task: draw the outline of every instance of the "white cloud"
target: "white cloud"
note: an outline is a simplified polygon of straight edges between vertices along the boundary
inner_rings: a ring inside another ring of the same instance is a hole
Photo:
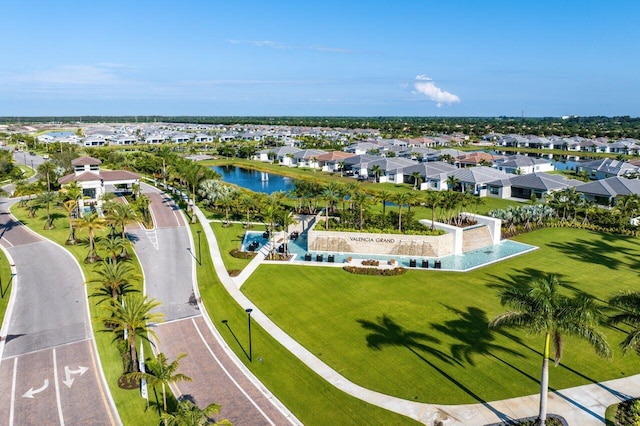
[[[435,85],[431,78],[430,78],[425,75],[418,75],[414,84],[415,92],[426,96],[431,100],[435,102],[437,107],[440,107],[444,104],[460,103],[460,98],[456,95],[443,90]]]

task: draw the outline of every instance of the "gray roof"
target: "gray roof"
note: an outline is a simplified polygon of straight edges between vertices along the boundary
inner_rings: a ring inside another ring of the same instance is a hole
[[[310,159],[319,156],[319,155],[326,154],[327,152],[323,150],[313,149],[307,149],[305,150],[300,150],[296,152],[293,153],[293,157],[296,159]]]
[[[481,166],[474,167],[458,169],[452,172],[448,173],[448,176],[455,176],[460,182],[464,182],[477,184],[482,183],[486,183],[505,178],[508,178],[509,175],[501,171],[489,167]]]
[[[427,178],[431,176],[436,176],[444,173],[445,174],[457,170],[457,167],[448,163],[442,162],[429,162],[425,163],[421,163],[413,165],[406,167],[401,172],[406,175],[410,175],[415,172],[419,172],[423,178]]]
[[[609,158],[604,158],[580,164],[580,169],[589,170],[594,170],[613,175],[618,175],[637,170],[638,168],[624,161],[621,161]]]
[[[577,186],[575,191],[598,196],[614,197],[622,195],[636,194],[640,194],[640,180],[621,177],[610,177],[612,178],[603,179]]]
[[[374,166],[379,166],[385,172],[394,171],[399,169],[403,169],[409,166],[418,164],[416,161],[405,158],[397,157],[392,157],[390,158],[382,158],[375,161],[370,162],[367,166],[368,170],[369,169]]]
[[[381,158],[380,156],[376,156],[367,154],[360,154],[352,157],[346,158],[343,160],[346,165],[354,166],[355,165],[360,165],[364,164],[365,165],[374,161],[380,160]]]
[[[505,158],[504,161],[496,161],[496,164],[505,167],[515,168],[524,167],[528,167],[533,166],[539,164],[549,164],[552,162],[546,159],[530,157],[522,155],[512,155]]]
[[[563,189],[569,187],[574,187],[582,184],[584,182],[573,179],[569,179],[562,175],[544,173],[541,172],[522,175],[511,176],[506,179],[502,179],[491,182],[489,182],[489,185],[503,187],[508,186],[535,189],[543,191],[556,190]]]

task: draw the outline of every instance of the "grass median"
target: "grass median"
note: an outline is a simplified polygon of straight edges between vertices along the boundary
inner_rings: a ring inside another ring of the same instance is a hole
[[[125,390],[118,387],[117,382],[122,373],[122,362],[120,354],[113,342],[113,333],[106,330],[102,321],[97,319],[106,315],[96,298],[89,297],[89,307],[95,339],[106,380],[122,421],[126,425],[156,425],[160,422],[156,409],[148,409],[145,400],[141,398],[139,390]],[[28,218],[27,210],[16,204],[11,209],[12,214],[33,231],[63,247],[77,260],[85,276],[85,280],[89,281],[97,277],[93,271],[94,265],[83,263],[89,249],[85,244],[65,245],[69,232],[66,214],[60,209],[52,209],[52,214],[59,218],[55,222],[56,228],[49,230],[43,230],[46,220],[46,216],[42,210],[36,218]],[[141,275],[141,268],[133,250],[129,249],[132,256],[131,264],[136,274]],[[87,283],[87,294],[91,295],[98,287],[98,283]],[[135,280],[132,286],[137,290],[142,291],[142,280]],[[145,343],[145,358],[152,354],[150,346]],[[108,233],[108,229],[96,232],[97,237],[104,237]],[[85,237],[83,230],[77,230],[76,235],[81,239]],[[153,390],[149,388],[149,393],[153,395]]]
[[[278,399],[284,403],[305,425],[318,425],[335,424],[400,425],[419,424],[410,419],[356,399],[335,388],[311,370],[256,324],[252,328],[253,358],[255,362],[249,362],[242,346],[237,342],[248,342],[247,317],[244,307],[240,306],[232,299],[218,279],[209,256],[203,256],[203,265],[197,268],[198,281],[203,302],[213,322],[220,333],[238,357]],[[202,253],[209,253],[209,248],[206,239],[202,239]],[[200,224],[191,225],[193,234],[200,228]],[[221,320],[226,320],[229,327],[223,327]]]

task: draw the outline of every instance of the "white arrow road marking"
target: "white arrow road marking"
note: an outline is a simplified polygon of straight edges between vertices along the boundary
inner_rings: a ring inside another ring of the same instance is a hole
[[[48,387],[49,383],[48,379],[44,379],[44,385],[39,388],[34,390],[34,388],[33,387],[29,389],[26,393],[22,395],[22,397],[29,398],[34,398],[34,395],[43,391]]]
[[[66,386],[70,388],[75,380],[72,376],[73,375],[78,374],[83,375],[88,369],[88,367],[78,366],[80,367],[76,370],[72,370],[68,367],[70,366],[65,366],[65,380],[63,380],[63,382]]]

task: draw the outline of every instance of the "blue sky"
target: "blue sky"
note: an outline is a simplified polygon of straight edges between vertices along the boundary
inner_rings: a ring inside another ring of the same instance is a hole
[[[640,0],[578,1],[412,1],[205,1],[23,1],[4,2],[0,27],[0,115],[222,115],[483,116],[640,115],[640,57],[638,53]]]

